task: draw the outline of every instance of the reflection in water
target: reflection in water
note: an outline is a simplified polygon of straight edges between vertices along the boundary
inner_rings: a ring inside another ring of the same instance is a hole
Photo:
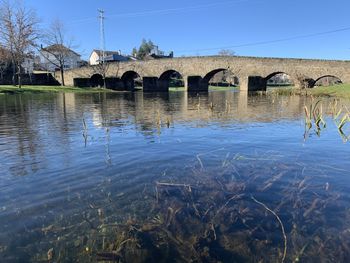
[[[328,125],[320,130],[310,129],[304,141],[305,123],[304,104],[308,107],[314,103],[305,97],[293,96],[248,96],[235,91],[194,94],[179,92],[159,94],[129,93],[107,94],[36,94],[6,95],[0,97],[0,190],[0,262],[39,262],[48,260],[48,252],[55,262],[77,261],[94,263],[98,260],[128,262],[217,262],[264,262],[331,261],[346,262],[350,260],[349,239],[349,168],[350,158],[348,145],[342,142],[334,121],[334,102],[322,100],[323,117]],[[342,130],[345,134],[349,131],[345,125]],[[346,100],[338,104],[349,105]]]

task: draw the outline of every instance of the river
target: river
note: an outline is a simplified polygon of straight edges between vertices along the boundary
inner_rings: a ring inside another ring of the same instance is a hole
[[[350,262],[350,148],[347,139],[350,128],[346,123],[340,133],[337,127],[350,105],[350,101],[335,101],[329,98],[319,100],[297,96],[258,95],[252,96],[232,91],[215,91],[194,95],[181,92],[158,94],[131,93],[59,94],[0,95],[0,262],[94,262],[99,261],[134,262]],[[304,105],[318,107],[322,122],[307,129],[305,125]]]

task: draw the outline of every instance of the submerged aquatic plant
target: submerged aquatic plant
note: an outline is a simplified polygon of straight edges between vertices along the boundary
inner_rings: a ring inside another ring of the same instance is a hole
[[[263,203],[259,201],[253,196],[251,196],[252,200],[258,204],[262,206],[268,211],[275,216],[280,225],[283,236],[284,242],[284,246],[283,255],[281,261],[283,263],[285,261],[287,253],[287,238],[284,226],[281,219],[280,218],[277,214]]]
[[[89,191],[84,212],[59,219],[48,226],[42,226],[31,234],[44,236],[42,244],[50,244],[40,250],[30,260],[34,262],[48,262],[47,250],[53,248],[55,252],[51,257],[52,262],[64,262],[67,258],[75,262],[235,262],[307,262],[334,261],[345,262],[350,254],[347,250],[349,221],[344,219],[350,218],[349,210],[344,208],[338,201],[340,192],[335,191],[330,178],[326,177],[325,166],[318,164],[314,166],[297,161],[291,165],[282,161],[284,156],[274,151],[260,152],[250,155],[239,153],[231,153],[221,149],[195,155],[189,163],[188,175],[165,173],[159,178],[139,187],[140,191],[131,194],[113,193],[113,188],[108,180],[96,186],[97,191]],[[220,155],[217,165],[212,166],[208,161],[214,156]],[[330,212],[335,214],[331,221],[327,216]],[[24,231],[25,238],[30,234]]]

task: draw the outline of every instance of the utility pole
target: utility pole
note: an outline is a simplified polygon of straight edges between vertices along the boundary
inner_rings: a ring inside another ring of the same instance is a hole
[[[104,10],[100,9],[97,11],[99,12],[100,26],[100,46],[102,54],[102,63],[106,62],[105,61],[105,35],[104,22],[105,18],[104,14]]]
[[[106,90],[106,74],[107,66],[105,62],[105,33],[104,22],[105,18],[104,14],[104,10],[100,9],[97,11],[99,12],[100,26],[100,47],[102,55],[102,63],[100,57],[100,65],[102,73],[103,81],[103,85]]]

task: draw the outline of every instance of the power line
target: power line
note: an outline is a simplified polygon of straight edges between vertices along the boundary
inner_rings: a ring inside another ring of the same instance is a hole
[[[208,48],[201,49],[183,50],[175,50],[176,53],[185,53],[207,51],[212,51],[216,50],[246,47],[264,45],[295,40],[302,39],[331,34],[348,31],[350,31],[350,27],[346,27],[328,31],[327,31],[289,37],[278,39],[262,41],[233,45],[227,46]],[[107,16],[107,18],[125,18],[143,16],[154,15],[156,14],[161,15],[180,12],[194,10],[198,9],[207,8],[229,4],[236,4],[253,1],[257,2],[261,2],[261,0],[238,0],[232,1],[223,1],[214,3],[192,6],[183,7],[166,9],[153,10],[143,11],[138,12],[126,13],[112,14]],[[106,18],[103,13],[100,13],[100,24],[103,29],[101,32],[101,38],[104,37],[104,21]],[[95,19],[93,18],[87,18],[71,21],[74,22],[86,22]],[[105,44],[101,44],[101,50],[105,50],[102,47]]]
[[[158,14],[167,14],[180,12],[185,11],[200,9],[214,7],[229,4],[235,4],[253,1],[254,0],[238,0],[234,1],[226,1],[200,5],[183,7],[166,9],[154,10],[145,11],[141,12],[130,13],[120,14],[115,14],[108,17],[123,17],[123,18],[127,17],[131,17],[144,16]]]
[[[145,16],[154,15],[164,15],[168,14],[181,12],[194,10],[208,8],[224,5],[235,4],[254,1],[261,2],[261,0],[238,0],[232,1],[223,1],[214,3],[199,5],[183,7],[166,9],[152,10],[141,11],[137,12],[123,13],[111,14],[106,17],[109,18],[129,18]],[[70,23],[77,23],[91,21],[95,18],[84,18],[82,19],[81,19],[70,21]]]
[[[301,39],[310,38],[317,36],[332,34],[341,32],[350,31],[350,27],[345,27],[343,28],[321,32],[295,36],[291,37],[284,38],[272,40],[263,41],[247,43],[221,47],[209,48],[202,49],[184,50],[179,50],[175,52],[180,53],[199,52],[202,51],[211,51],[223,49],[246,47],[262,45],[277,43],[282,42],[286,42],[288,41]]]

